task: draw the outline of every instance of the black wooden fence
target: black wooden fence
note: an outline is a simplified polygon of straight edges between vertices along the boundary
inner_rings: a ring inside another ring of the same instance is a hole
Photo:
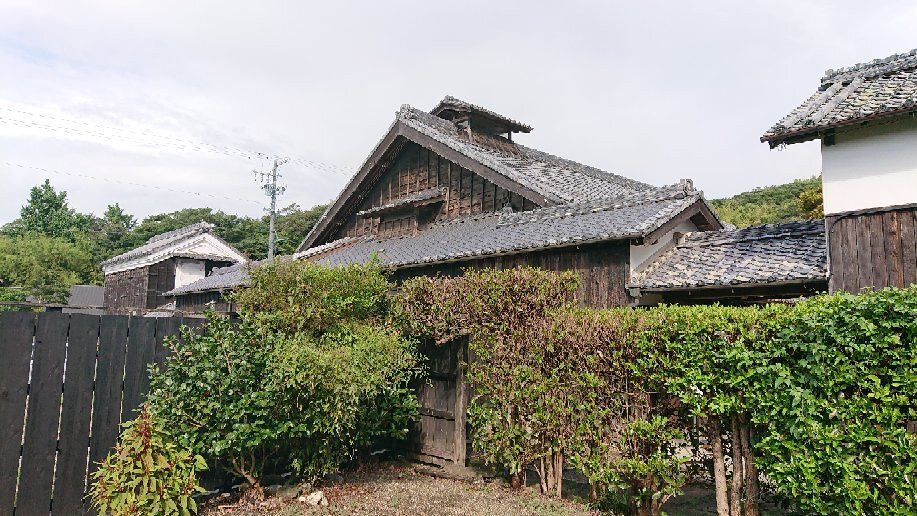
[[[65,515],[90,513],[85,497],[88,477],[117,441],[120,422],[129,420],[149,389],[147,364],[161,362],[168,354],[163,342],[165,337],[179,334],[180,325],[200,327],[201,319],[155,318],[120,315],[90,315],[54,313],[2,312],[0,316],[0,516]]]

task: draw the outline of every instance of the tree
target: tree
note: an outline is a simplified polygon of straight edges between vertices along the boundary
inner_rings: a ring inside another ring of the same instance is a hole
[[[150,216],[145,219],[132,230],[134,245],[138,245],[156,235],[202,221],[215,225],[214,233],[252,258],[258,260],[266,257],[268,233],[268,224],[267,217],[260,218],[242,217],[209,208],[187,208],[178,211]],[[320,204],[305,211],[296,204],[292,204],[279,211],[277,222],[278,241],[277,246],[278,254],[290,254],[294,252],[325,210],[325,206]]]
[[[818,218],[823,215],[817,215],[801,204],[801,195],[805,192],[817,190],[820,198],[821,180],[818,176],[807,179],[798,179],[786,184],[764,187],[741,193],[729,198],[711,200],[710,204],[724,221],[740,227],[791,221],[807,218]]]
[[[800,193],[798,197],[799,204],[804,216],[810,219],[817,219],[825,217],[824,216],[823,193],[820,186],[808,189]]]
[[[281,210],[278,214],[277,223],[277,232],[278,236],[277,247],[279,254],[291,254],[295,252],[307,235],[325,212],[327,205],[317,205],[304,211],[299,205],[294,203]]]
[[[89,250],[62,238],[33,233],[16,236],[0,236],[0,287],[18,287],[41,302],[58,303],[67,302],[71,285],[83,282],[92,282],[98,278]]]
[[[42,185],[34,187],[30,190],[29,201],[20,209],[20,218],[9,226],[10,231],[17,234],[30,233],[36,233],[52,237],[60,237],[73,241],[74,234],[88,231],[92,224],[93,216],[78,213],[68,206],[66,191],[57,192],[46,178]]]

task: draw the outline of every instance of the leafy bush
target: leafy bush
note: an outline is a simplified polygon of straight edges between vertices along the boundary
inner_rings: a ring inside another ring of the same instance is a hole
[[[268,459],[277,453],[282,445],[283,433],[276,419],[277,402],[274,393],[263,387],[270,354],[278,339],[271,334],[263,335],[247,324],[234,324],[227,319],[211,314],[203,334],[196,334],[184,327],[182,338],[167,341],[172,350],[163,369],[151,371],[151,386],[148,400],[153,410],[167,425],[176,441],[256,486]]]
[[[260,478],[267,469],[291,470],[311,479],[333,470],[373,446],[403,439],[411,423],[417,418],[418,402],[409,385],[422,371],[415,344],[401,337],[388,323],[386,294],[390,286],[376,265],[332,269],[299,261],[264,266],[253,271],[251,286],[236,295],[242,320],[236,323],[211,315],[203,335],[185,332],[182,339],[169,341],[173,351],[163,371],[152,373],[150,401],[155,409],[173,427],[176,439],[251,483],[258,494]]]
[[[683,424],[686,430],[700,430],[705,433],[712,461],[712,475],[716,488],[718,509],[739,516],[743,513],[757,515],[758,477],[753,450],[753,431],[749,414],[754,407],[749,398],[756,388],[757,372],[763,356],[772,347],[776,332],[787,310],[784,305],[761,307],[727,307],[714,306],[661,306],[645,311],[646,324],[639,336],[643,360],[637,365],[652,382],[652,390],[665,393],[676,398],[701,424],[699,429]],[[731,479],[727,478],[726,458],[731,455]],[[723,449],[727,439],[732,444],[730,453]]]
[[[578,282],[573,273],[553,273],[525,267],[507,270],[468,270],[459,278],[419,278],[405,283],[400,301],[407,331],[443,342],[467,335],[474,359],[468,366],[468,378],[475,393],[469,407],[469,420],[473,429],[473,443],[487,462],[504,466],[520,486],[519,475],[528,464],[534,464],[540,475],[542,493],[562,495],[562,472],[566,460],[583,470],[595,485],[631,486],[635,507],[649,507],[680,487],[679,464],[665,445],[650,446],[647,434],[640,431],[645,425],[658,423],[663,406],[652,403],[633,367],[636,358],[633,334],[642,322],[637,312],[574,309],[571,302]],[[666,475],[657,474],[668,466]]]
[[[189,514],[197,512],[197,506],[191,495],[204,491],[197,483],[196,473],[207,468],[203,458],[172,442],[171,437],[163,428],[163,422],[151,414],[145,404],[136,420],[126,423],[116,448],[100,465],[99,469],[93,474],[93,483],[90,494],[93,506],[102,514],[123,515],[146,515]]]
[[[313,336],[319,336],[348,321],[364,321],[378,324],[386,319],[388,307],[387,296],[392,286],[382,273],[377,264],[362,265],[356,264],[340,267],[327,267],[304,262],[279,260],[275,263],[260,266],[251,271],[251,287],[233,292],[232,299],[237,306],[242,319],[270,331],[291,335],[301,333]]]
[[[794,500],[804,512],[814,514],[914,514],[917,510],[917,435],[907,433],[904,421],[917,419],[917,286],[906,289],[890,289],[858,295],[844,294],[820,297],[798,304],[791,312],[761,371],[754,419],[763,426],[759,445],[762,471],[773,481],[780,493]]]
[[[605,486],[621,488],[632,513],[657,514],[666,498],[675,494],[684,480],[674,448],[687,433],[705,431],[708,450],[695,449],[698,460],[711,454],[719,514],[758,515],[758,470],[794,505],[809,514],[913,514],[917,506],[917,436],[907,433],[905,421],[917,419],[917,287],[862,294],[823,296],[791,306],[664,306],[648,309],[589,310],[571,307],[575,276],[524,268],[506,271],[470,270],[458,278],[417,278],[406,283],[401,291],[400,314],[405,331],[443,343],[467,336],[475,359],[467,367],[475,394],[469,409],[474,444],[487,460],[516,474],[532,463],[542,476],[542,492],[560,494],[559,472],[566,460],[586,474],[598,492]]]

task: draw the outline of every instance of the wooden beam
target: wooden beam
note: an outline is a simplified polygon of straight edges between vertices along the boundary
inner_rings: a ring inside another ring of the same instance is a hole
[[[374,169],[383,162],[387,153],[400,151],[400,145],[394,149],[394,145],[401,136],[398,129],[399,124],[394,124],[366,160],[358,173],[354,176],[328,210],[325,217],[318,222],[299,247],[298,251],[303,251],[311,247],[328,233],[329,229],[333,227],[333,222],[340,224],[337,219],[343,208],[352,198],[354,194]]]

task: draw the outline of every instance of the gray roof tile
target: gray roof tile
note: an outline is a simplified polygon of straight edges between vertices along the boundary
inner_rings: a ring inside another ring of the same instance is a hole
[[[293,255],[297,259],[309,259],[329,265],[339,265],[368,262],[374,254],[386,265],[397,267],[417,266],[497,255],[611,240],[638,238],[647,235],[703,197],[689,185],[679,184],[612,198],[579,202],[516,213],[509,211],[464,217],[436,224],[415,235],[381,239],[373,237],[350,237],[337,240]],[[248,267],[236,265],[215,270],[211,276],[172,291],[172,295],[200,291],[225,289],[244,284],[247,280]]]
[[[374,238],[352,239],[332,252],[301,253],[303,257],[317,256],[316,261],[332,265],[368,261],[373,254],[377,254],[382,263],[398,267],[427,264],[608,240],[639,238],[651,232],[701,198],[701,193],[687,189],[681,184],[644,193],[615,198],[574,203],[522,212],[505,212],[465,217],[437,224],[415,235],[382,239]]]
[[[533,129],[530,125],[517,121],[488,109],[456,98],[449,95],[447,95],[439,104],[429,112],[437,115],[444,110],[451,109],[482,114],[489,118],[503,122],[508,126],[517,131],[527,133]]]
[[[101,265],[112,265],[151,254],[158,250],[168,247],[176,243],[201,234],[212,232],[213,225],[202,221],[191,225],[157,235],[148,239],[146,243],[138,247],[104,261]]]
[[[470,140],[465,132],[460,130],[454,123],[405,104],[398,113],[398,119],[406,125],[464,155],[488,167],[498,173],[540,194],[553,202],[562,203],[612,197],[652,189],[650,185],[555,156],[514,143],[502,145],[489,145],[487,136],[475,134],[475,140]]]
[[[822,79],[819,89],[800,106],[778,122],[762,136],[760,140],[770,142],[772,146],[794,139],[806,139],[825,129],[851,124],[866,119],[884,117],[917,110],[917,49],[911,51],[837,70],[828,70]]]
[[[648,290],[677,290],[693,288],[758,284],[824,281],[827,277],[827,251],[823,219],[758,226],[744,229],[688,233],[680,243],[657,258],[649,266],[634,277],[630,286]]]

